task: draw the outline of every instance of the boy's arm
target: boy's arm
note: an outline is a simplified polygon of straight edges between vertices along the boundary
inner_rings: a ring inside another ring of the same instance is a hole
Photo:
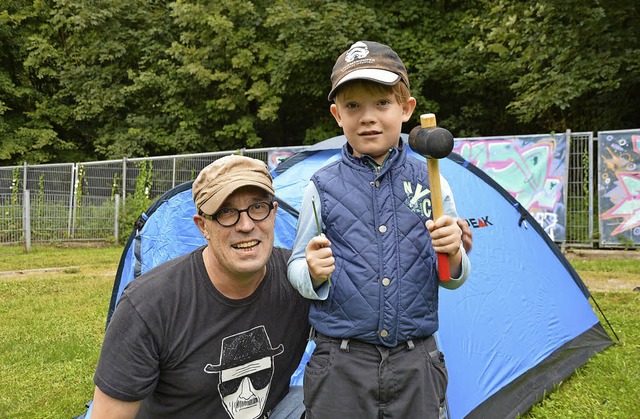
[[[301,206],[297,224],[296,235],[291,256],[288,262],[288,278],[290,282],[299,292],[303,296],[310,299],[323,300],[327,298],[329,289],[328,284],[324,283],[315,289],[309,270],[309,268],[306,258],[307,244],[318,235],[317,226],[312,201],[316,201],[316,211],[320,225],[324,230],[324,225],[322,219],[319,196],[314,184],[310,182],[305,192]]]
[[[450,186],[447,180],[441,174],[440,178],[442,199],[443,201],[443,210],[444,214],[448,215],[455,219],[459,218],[452,191]]]
[[[470,262],[463,245],[461,245],[459,249],[460,263],[460,275],[456,278],[452,277],[449,281],[440,281],[439,284],[442,287],[448,289],[455,289],[459,287],[465,283],[469,275],[470,271]],[[449,263],[453,266],[452,262]]]
[[[451,272],[459,272],[458,276],[453,274],[450,281],[440,281],[441,286],[448,289],[453,289],[457,288],[463,284],[469,276],[471,267],[469,258],[461,241],[456,255],[449,255]],[[443,200],[443,208],[444,214],[450,216],[455,222],[459,218],[455,204],[454,197],[450,186],[447,180],[441,175],[441,188]],[[460,228],[456,222],[455,227]]]

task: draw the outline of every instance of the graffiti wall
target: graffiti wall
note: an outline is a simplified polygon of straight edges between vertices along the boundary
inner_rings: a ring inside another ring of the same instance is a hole
[[[300,150],[288,149],[278,149],[276,150],[272,150],[268,152],[268,168],[271,170],[275,168],[279,163],[292,156],[295,152]]]
[[[521,203],[537,220],[554,242],[563,242],[565,238],[566,215],[564,205],[564,198],[566,147],[566,139],[563,133],[553,135],[541,135],[460,139],[455,140],[454,151],[484,171]]]
[[[628,246],[640,244],[640,130],[598,132],[598,190],[600,245],[617,245]]]

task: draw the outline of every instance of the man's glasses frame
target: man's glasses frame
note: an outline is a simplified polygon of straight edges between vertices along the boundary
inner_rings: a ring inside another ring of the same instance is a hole
[[[231,227],[236,225],[240,219],[241,213],[246,212],[250,219],[256,222],[262,221],[269,217],[274,207],[273,201],[270,202],[264,201],[254,203],[245,209],[232,208],[228,207],[222,208],[212,215],[203,213],[202,211],[199,211],[199,215],[208,220],[214,220],[224,227]],[[265,206],[269,210],[264,214],[260,213],[265,210]]]

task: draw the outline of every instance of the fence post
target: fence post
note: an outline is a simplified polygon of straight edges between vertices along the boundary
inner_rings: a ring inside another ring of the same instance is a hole
[[[174,156],[172,160],[173,164],[172,173],[172,188],[175,187],[176,177],[176,157]]]
[[[566,151],[564,175],[564,186],[563,201],[565,217],[564,221],[565,227],[565,237],[560,246],[561,252],[565,254],[567,243],[567,238],[570,233],[569,230],[569,221],[568,217],[569,213],[569,194],[571,193],[570,182],[570,174],[572,171],[570,165],[572,164],[571,151],[572,144],[571,143],[571,130],[567,129],[565,132],[565,137]]]
[[[27,188],[23,192],[23,222],[25,238],[25,249],[28,254],[30,252],[31,242],[31,220],[30,213],[31,209],[30,198],[30,192]]]
[[[119,216],[120,200],[120,196],[119,194],[115,194],[114,199],[115,197],[115,205],[114,230],[115,242],[118,243],[119,241]]]
[[[77,163],[73,163],[72,168],[69,196],[69,209],[68,220],[67,237],[71,238],[72,223],[74,207],[75,199],[75,187],[77,180]]]
[[[122,160],[122,180],[123,178],[122,185],[122,206],[123,210],[125,209],[126,201],[127,176],[127,159],[125,156]]]
[[[28,187],[27,184],[27,172],[28,164],[25,160],[23,163],[23,191],[26,191]]]
[[[588,166],[589,164],[588,173],[588,196],[588,217],[589,221],[588,232],[588,239],[590,247],[593,247],[600,242],[600,239],[596,240],[594,236],[594,223],[596,222],[594,219],[594,213],[597,209],[594,199],[597,191],[596,186],[597,179],[594,171],[594,167],[597,163],[598,155],[594,153],[594,138],[592,134],[591,137],[588,141]],[[595,138],[596,142],[598,138],[596,134]]]

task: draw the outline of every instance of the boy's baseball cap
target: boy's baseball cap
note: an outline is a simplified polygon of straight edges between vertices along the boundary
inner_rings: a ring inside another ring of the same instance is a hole
[[[407,71],[403,63],[397,54],[388,46],[372,41],[359,41],[354,44],[338,58],[333,68],[331,76],[332,87],[327,99],[332,102],[335,96],[337,88],[345,82],[357,79],[362,79],[369,80],[387,85],[394,85],[400,81],[404,82],[407,87],[409,87],[409,81]]]
[[[225,200],[235,191],[241,187],[248,186],[255,186],[273,195],[275,194],[272,184],[272,178],[265,163],[259,160],[239,155],[228,155],[217,160],[205,167],[199,174],[192,185],[192,194],[197,210],[203,213],[211,215],[218,211]]]

